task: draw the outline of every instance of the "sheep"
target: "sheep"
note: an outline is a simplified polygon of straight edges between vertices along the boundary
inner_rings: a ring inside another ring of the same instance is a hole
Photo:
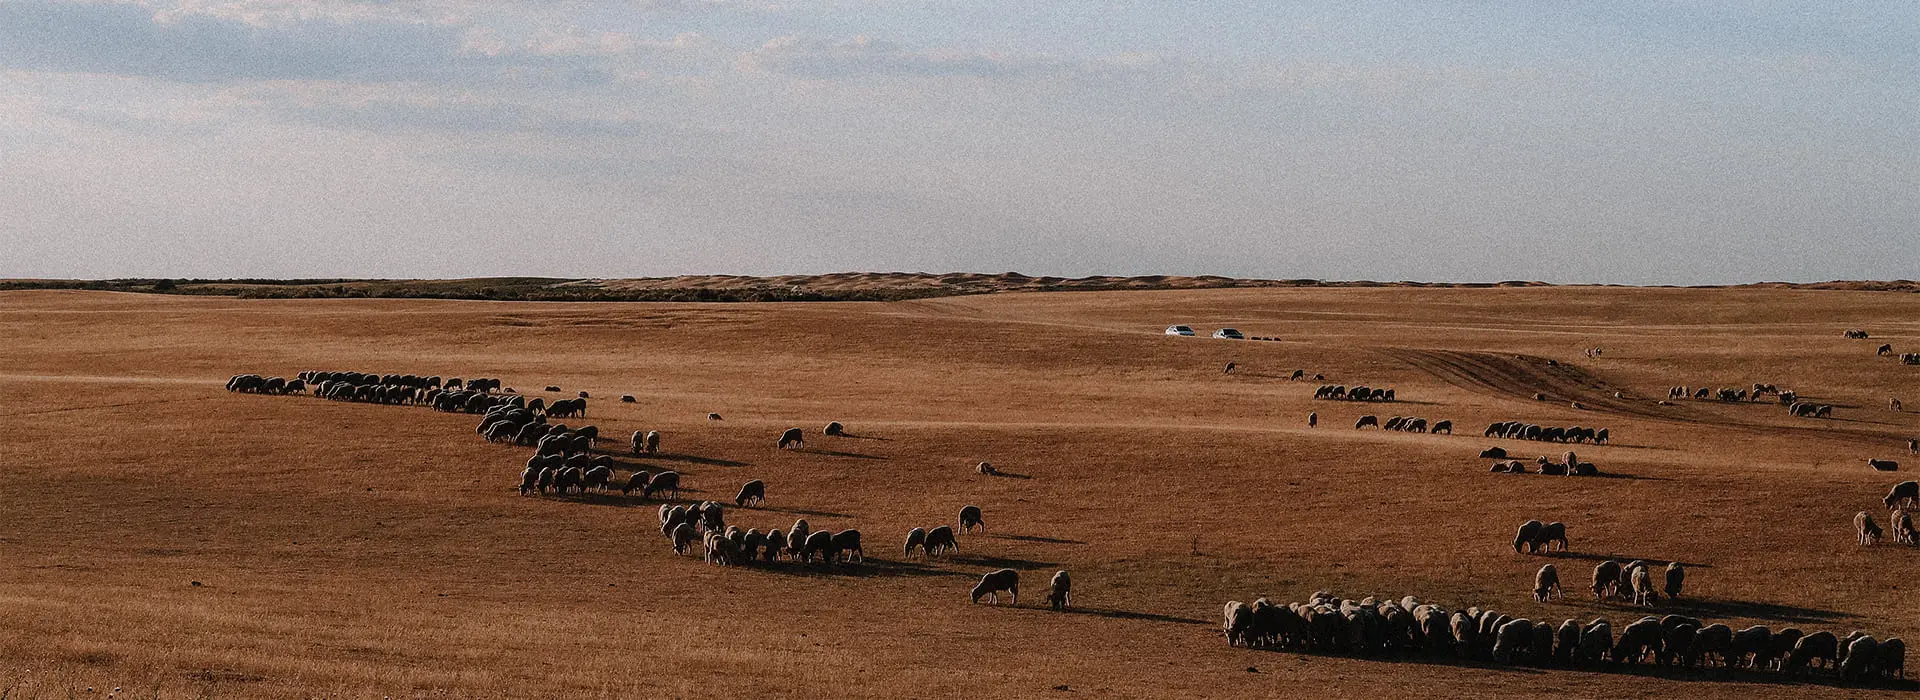
[[[1670,599],[1678,599],[1683,589],[1686,572],[1682,563],[1676,561],[1669,564],[1666,568],[1664,575],[1664,593]]]
[[[1903,412],[1903,406],[1901,402],[1898,398],[1889,398],[1889,409],[1896,412]]]
[[[1068,571],[1062,570],[1056,572],[1051,581],[1051,588],[1048,598],[1048,604],[1055,611],[1065,610],[1071,604],[1071,583]]]
[[[1308,418],[1308,424],[1310,428],[1317,427],[1318,419],[1317,412],[1310,412]]]
[[[554,385],[547,385],[544,390],[548,392],[558,392],[562,391],[561,387]]]
[[[1624,628],[1610,654],[1615,663],[1633,664],[1643,660],[1648,652],[1660,653],[1664,648],[1664,631],[1657,620],[1650,618],[1644,618]]]
[[[609,467],[596,465],[585,471],[582,485],[584,489],[603,492],[608,489],[614,473]]]
[[[1910,454],[1920,454],[1920,439],[1909,439],[1907,442],[1907,447]]]
[[[537,488],[540,473],[541,469],[533,466],[529,466],[522,470],[521,483],[519,489],[521,495],[526,496]]]
[[[637,401],[636,397],[632,395],[628,394],[620,396],[619,401],[623,403],[636,403]]]
[[[1457,612],[1450,616],[1448,621],[1451,635],[1455,642],[1459,656],[1464,659],[1470,655],[1472,649],[1476,647],[1478,638],[1477,623],[1474,619],[1463,612]]]
[[[698,508],[699,520],[698,525],[705,531],[719,531],[727,528],[724,519],[724,513],[721,504],[709,501],[703,501]]]
[[[744,562],[751,562],[755,560],[761,547],[766,546],[768,536],[756,529],[749,529],[743,537],[742,558]]]
[[[1912,506],[1920,503],[1920,481],[1904,481],[1895,485],[1883,499],[1884,504],[1890,510],[1899,508],[1903,506]]]
[[[1657,596],[1654,590],[1648,567],[1642,566],[1632,569],[1632,587],[1634,604],[1646,607],[1652,607],[1656,601]]]
[[[1539,548],[1536,540],[1540,531],[1545,526],[1539,520],[1528,520],[1520,526],[1513,541],[1513,548],[1516,553],[1520,553],[1523,546],[1527,547],[1529,553],[1537,553]]]
[[[1837,659],[1838,651],[1838,640],[1831,632],[1818,631],[1799,638],[1794,645],[1782,665],[1782,670],[1790,676],[1796,675],[1799,670],[1811,665],[1812,661],[1819,660],[1823,669],[1831,669]]]
[[[765,486],[763,480],[755,479],[747,482],[741,487],[734,500],[737,506],[743,507],[750,503],[756,505],[763,503],[765,498]]]
[[[1534,596],[1537,601],[1546,602],[1550,597],[1561,594],[1557,568],[1552,564],[1546,564],[1537,572]]]
[[[763,559],[768,562],[774,562],[782,552],[787,551],[789,544],[788,538],[785,532],[777,528],[770,531],[766,537]]]
[[[1859,511],[1854,518],[1858,544],[1865,546],[1876,544],[1884,535],[1883,529],[1875,523],[1868,511]]]
[[[1721,666],[1729,666],[1728,653],[1731,647],[1733,631],[1729,626],[1717,623],[1698,628],[1695,632],[1688,652],[1690,657],[1684,660],[1683,666],[1691,667],[1698,661],[1714,658]]]
[[[1877,471],[1888,472],[1897,471],[1899,467],[1898,462],[1894,460],[1872,459],[1867,460],[1868,466]]]
[[[1621,574],[1621,566],[1617,561],[1605,560],[1595,565],[1592,576],[1592,591],[1596,598],[1596,602],[1603,601],[1608,593],[1617,591]]]
[[[1902,510],[1895,510],[1891,518],[1891,526],[1893,530],[1893,538],[1896,543],[1909,545],[1920,544],[1920,537],[1914,528],[1910,511]]]
[[[959,532],[970,532],[973,528],[978,527],[981,533],[985,532],[984,520],[979,506],[967,505],[960,510],[958,521]]]
[[[903,559],[911,559],[914,555],[916,549],[924,549],[926,542],[926,532],[924,528],[916,527],[908,532],[903,552]],[[922,551],[922,557],[926,553]]]
[[[1771,629],[1763,625],[1755,625],[1733,633],[1723,656],[1726,666],[1731,667],[1743,666],[1756,669],[1764,667],[1768,648],[1771,642],[1772,634]]]
[[[1574,653],[1576,660],[1590,664],[1597,662],[1610,653],[1613,647],[1612,628],[1610,623],[1603,619],[1596,619],[1581,631],[1577,647]]]
[[[1890,356],[1894,354],[1893,346],[1889,343],[1880,345],[1876,350],[1876,356]]]
[[[805,540],[811,535],[810,524],[803,518],[796,520],[788,533],[789,552],[797,556],[804,547]]]
[[[1229,646],[1252,646],[1252,638],[1255,626],[1255,617],[1253,609],[1242,601],[1231,601],[1225,604],[1223,612],[1223,632]],[[1017,582],[1017,572],[1008,569],[986,575],[973,590],[973,600],[976,604],[983,593],[983,588],[989,585],[989,579],[1003,572],[1013,575]]]
[[[1799,640],[1806,635],[1797,628],[1788,627],[1774,633],[1764,650],[1764,653],[1756,653],[1755,663],[1757,667],[1784,669],[1786,658],[1797,645]]]
[[[1665,647],[1656,654],[1657,659],[1662,666],[1671,666],[1678,662],[1683,668],[1689,666],[1693,660],[1692,645],[1701,627],[1696,621],[1683,621],[1669,625],[1664,618],[1662,625]]]
[[[1545,550],[1551,552],[1553,544],[1558,544],[1560,551],[1567,551],[1569,543],[1564,523],[1555,521],[1545,524],[1538,533],[1535,542]]]
[[[982,475],[993,476],[999,475],[997,469],[989,462],[983,461],[978,463],[976,468],[978,473]]]
[[[713,412],[709,412],[707,415],[707,419],[710,421],[718,421],[723,420],[721,414]]]
[[[644,431],[634,431],[631,438],[631,452],[637,455],[646,452],[646,435]]]
[[[971,601],[977,604],[982,597],[990,597],[995,605],[999,605],[998,596],[1000,591],[1007,591],[1010,595],[1010,604],[1018,606],[1018,589],[1019,573],[1012,569],[1001,569],[984,575],[971,591]],[[1241,624],[1242,635],[1252,622],[1251,608],[1241,604],[1245,610]],[[1231,613],[1228,621],[1233,622]]]
[[[680,484],[680,473],[670,470],[652,474],[642,492],[642,498],[651,499],[655,493],[672,492],[672,498],[678,499]]]
[[[1494,662],[1507,664],[1512,662],[1514,654],[1529,649],[1533,640],[1533,622],[1523,618],[1509,621],[1498,627],[1495,633],[1495,642],[1492,650]]]
[[[957,541],[953,528],[944,525],[940,525],[928,531],[923,547],[925,553],[929,556],[939,556],[946,553],[958,551]]]
[[[1879,643],[1873,637],[1862,634],[1845,645],[1844,655],[1839,661],[1839,675],[1843,680],[1856,681],[1871,672],[1874,666],[1880,659]]]
[[[778,449],[798,449],[804,446],[803,431],[799,428],[789,428],[781,434],[778,443]]]
[[[846,529],[832,535],[833,549],[834,553],[844,561],[850,563],[863,563],[865,558],[861,544],[861,533],[856,529]]]
[[[1897,637],[1886,639],[1879,644],[1879,658],[1876,666],[1881,674],[1889,678],[1904,679],[1904,666],[1905,648],[1904,641]]]
[[[649,481],[652,475],[646,470],[634,470],[630,476],[626,484],[621,488],[623,495],[630,495],[633,491],[638,490],[645,492],[645,488]]]
[[[1484,450],[1479,454],[1479,458],[1488,459],[1506,459],[1508,455],[1507,451],[1500,447],[1495,446]]]
[[[845,436],[844,426],[839,421],[834,421],[828,423],[823,430],[823,434],[827,436]]]
[[[1451,436],[1453,425],[1451,420],[1442,420],[1433,423],[1429,431],[1430,434],[1438,434],[1444,432]]]
[[[831,532],[826,530],[820,530],[808,534],[801,547],[798,558],[803,562],[811,562],[817,557],[826,563],[831,563],[837,558],[838,553],[835,541]]]
[[[1378,417],[1373,415],[1366,415],[1360,417],[1356,422],[1355,429],[1360,429],[1370,425],[1377,427],[1380,425]]]
[[[697,536],[694,526],[688,523],[681,522],[671,532],[673,547],[676,554],[685,554],[687,549],[691,547]]]

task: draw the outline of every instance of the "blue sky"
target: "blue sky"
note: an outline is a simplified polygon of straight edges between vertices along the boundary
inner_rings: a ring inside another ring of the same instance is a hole
[[[1684,283],[1914,277],[1920,248],[1920,6],[1909,3],[1379,2],[1278,3],[641,0],[468,3],[451,0],[0,0],[0,246],[0,277],[633,275],[1015,270],[1032,274],[1194,274],[1384,280]]]

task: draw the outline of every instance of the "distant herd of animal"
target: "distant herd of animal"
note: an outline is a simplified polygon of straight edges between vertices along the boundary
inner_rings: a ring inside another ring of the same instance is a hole
[[[600,438],[597,426],[570,427],[547,419],[586,416],[588,395],[549,402],[527,398],[502,387],[499,379],[442,379],[436,376],[307,370],[293,380],[252,374],[234,375],[225,386],[232,392],[277,395],[301,395],[311,386],[316,397],[388,405],[430,405],[437,410],[483,414],[475,431],[489,441],[536,448],[519,475],[520,494],[580,495],[609,492],[614,486],[619,465],[610,454],[593,454]],[[678,554],[691,552],[697,541],[706,563],[729,566],[775,562],[785,557],[801,563],[854,564],[865,562],[860,530],[816,531],[802,518],[787,530],[742,529],[726,524],[722,505],[709,500],[689,505],[661,504],[659,511],[661,531]],[[955,527],[912,528],[907,535],[902,557],[934,558],[959,551],[957,532],[986,531],[982,509],[973,504],[962,507]],[[619,488],[624,496],[638,492],[643,499],[679,497],[683,476],[674,470],[652,471],[635,467]],[[985,573],[970,594],[975,603],[984,598],[996,604],[1004,591],[1017,605],[1019,573],[1013,569],[1001,569]],[[1061,570],[1051,579],[1048,604],[1058,611],[1071,602],[1070,575]],[[764,503],[767,485],[756,478],[743,484],[733,502],[741,508]],[[658,453],[661,437],[657,431],[634,431],[630,444],[633,455]],[[804,447],[804,431],[796,427],[783,430],[776,444],[780,450]],[[820,432],[827,436],[847,436],[844,425],[835,420]],[[982,475],[998,475],[990,463],[981,462],[977,468]],[[708,420],[720,420],[718,413],[708,413]]]

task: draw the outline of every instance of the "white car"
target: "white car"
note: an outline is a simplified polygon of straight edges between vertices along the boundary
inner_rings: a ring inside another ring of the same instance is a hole
[[[1165,328],[1165,334],[1173,336],[1195,336],[1195,330],[1189,326],[1183,325],[1174,325]]]
[[[1236,329],[1230,328],[1223,328],[1216,331],[1212,334],[1212,338],[1225,339],[1245,339],[1243,334]]]

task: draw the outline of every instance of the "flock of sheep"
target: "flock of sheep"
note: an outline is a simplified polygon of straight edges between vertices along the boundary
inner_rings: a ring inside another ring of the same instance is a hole
[[[1315,400],[1337,400],[1360,401],[1389,402],[1395,401],[1395,391],[1390,388],[1375,388],[1363,386],[1348,387],[1341,385],[1324,385],[1317,388],[1313,396]]]
[[[1739,630],[1684,615],[1646,616],[1624,627],[1617,636],[1606,617],[1583,624],[1570,618],[1557,626],[1472,607],[1455,611],[1408,596],[1398,600],[1342,599],[1322,590],[1305,602],[1277,605],[1262,597],[1251,604],[1233,600],[1224,605],[1223,631],[1229,646],[1358,655],[1368,657],[1415,655],[1509,664],[1593,669],[1651,663],[1664,668],[1721,667],[1731,669],[1772,670],[1796,677],[1816,666],[1847,681],[1904,677],[1905,644],[1900,638],[1880,640],[1857,630],[1842,639],[1827,631],[1806,632],[1790,627],[1776,631],[1762,624]]]
[[[1537,473],[1554,476],[1599,476],[1598,468],[1592,463],[1579,461],[1577,454],[1572,451],[1567,451],[1558,462],[1544,455],[1538,457],[1535,461],[1538,466]],[[1524,461],[1509,458],[1506,449],[1495,446],[1482,451],[1479,457],[1496,460],[1489,469],[1489,473],[1529,473]]]
[[[1451,434],[1453,425],[1449,419],[1430,423],[1426,418],[1394,416],[1382,423],[1376,415],[1364,415],[1356,421],[1355,428],[1360,429],[1370,426],[1379,427],[1384,430],[1419,433],[1444,433]]]

